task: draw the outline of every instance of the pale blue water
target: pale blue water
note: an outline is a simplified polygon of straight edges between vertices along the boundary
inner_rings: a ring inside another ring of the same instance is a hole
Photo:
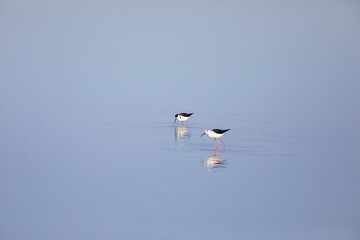
[[[356,1],[315,1],[300,2],[238,1],[31,1],[2,0],[0,4],[0,240],[80,240],[104,239],[155,240],[241,239],[256,240],[360,240],[360,43],[360,4]],[[206,128],[232,129],[222,137],[227,147],[223,153],[221,141],[216,152],[214,140],[201,135]],[[194,112],[186,129],[179,123],[173,124],[175,113]]]
[[[312,134],[300,129],[294,119],[257,117],[225,114],[216,116],[221,125],[232,129],[222,137],[227,147],[223,153],[221,143],[216,153],[214,141],[206,136],[199,138],[205,127],[198,119],[214,116],[210,113],[195,113],[189,121],[189,127],[185,129],[173,124],[173,113],[159,110],[131,109],[109,106],[98,109],[43,113],[42,115],[29,113],[3,117],[1,123],[1,213],[0,222],[2,239],[235,239],[357,239],[359,232],[360,197],[359,190],[359,139]],[[211,162],[216,154],[215,163]]]

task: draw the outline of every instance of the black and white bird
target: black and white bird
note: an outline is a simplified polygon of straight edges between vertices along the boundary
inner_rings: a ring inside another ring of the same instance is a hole
[[[178,113],[180,114],[175,114],[175,119],[174,123],[175,123],[177,119],[178,121],[182,122],[182,127],[185,121],[186,125],[187,127],[188,125],[186,121],[190,118],[190,117],[193,113]]]
[[[223,148],[225,149],[225,145],[222,139],[221,138],[224,134],[226,132],[230,130],[231,129],[220,130],[222,129],[217,129],[209,130],[211,129],[206,129],[205,131],[201,136],[205,135],[204,134],[208,134],[209,137],[215,139],[216,146],[216,150],[217,148],[217,142],[216,140],[219,139],[220,139],[223,144]]]

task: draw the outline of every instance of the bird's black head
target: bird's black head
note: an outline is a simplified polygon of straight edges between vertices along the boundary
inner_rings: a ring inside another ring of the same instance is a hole
[[[175,114],[175,118],[174,123],[176,122],[177,118],[179,115],[180,114]]]

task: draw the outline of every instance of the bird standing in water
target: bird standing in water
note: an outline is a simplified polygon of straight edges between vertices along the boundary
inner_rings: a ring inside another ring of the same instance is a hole
[[[204,134],[208,134],[209,137],[215,139],[216,147],[217,150],[217,139],[219,138],[223,144],[223,148],[225,149],[225,145],[222,139],[221,138],[224,134],[226,132],[231,129],[220,130],[222,129],[217,129],[209,130],[211,129],[206,129],[205,131],[201,136],[205,135]]]
[[[174,123],[175,123],[177,119],[178,121],[182,122],[182,127],[185,121],[186,125],[186,127],[188,126],[187,121],[193,113],[178,113],[180,114],[175,114],[175,119]]]

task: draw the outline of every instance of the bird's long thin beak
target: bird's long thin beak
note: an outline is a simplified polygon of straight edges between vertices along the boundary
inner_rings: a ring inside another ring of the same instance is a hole
[[[205,132],[200,136],[201,138],[205,133]]]
[[[174,123],[175,123],[177,119],[175,117]]]

